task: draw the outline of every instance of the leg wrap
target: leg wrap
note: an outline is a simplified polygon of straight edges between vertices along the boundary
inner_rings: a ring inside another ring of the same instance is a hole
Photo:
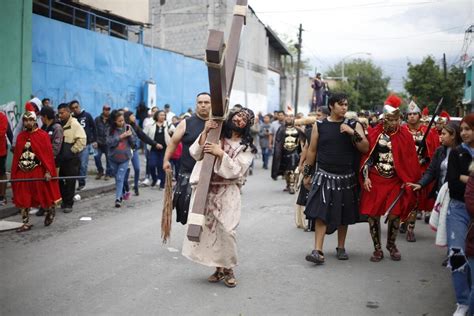
[[[28,224],[29,222],[29,210],[31,209],[27,208],[24,208],[20,209],[20,211],[22,219],[23,224]]]
[[[374,217],[368,217],[369,228],[371,237],[373,241],[374,247],[376,251],[381,249],[381,235],[380,222],[380,218]]]
[[[388,225],[387,244],[387,248],[392,248],[394,245],[395,247],[395,243],[397,236],[398,231],[400,224],[400,219],[398,216],[397,218],[391,219],[388,220]]]
[[[295,191],[296,177],[294,171],[290,170],[285,172],[285,177],[287,185],[287,189],[288,188],[290,192],[294,193]]]

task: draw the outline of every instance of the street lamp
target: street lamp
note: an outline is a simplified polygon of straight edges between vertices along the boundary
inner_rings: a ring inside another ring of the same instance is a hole
[[[345,59],[354,55],[363,54],[369,56],[373,55],[372,54],[368,52],[357,52],[344,56],[346,57],[343,57],[341,61],[342,61],[342,68],[341,75],[342,81],[347,81],[347,78],[346,80],[344,72],[345,66]]]

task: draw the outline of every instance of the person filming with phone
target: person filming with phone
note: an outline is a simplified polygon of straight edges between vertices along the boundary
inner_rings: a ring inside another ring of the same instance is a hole
[[[110,116],[110,129],[106,139],[111,167],[112,167],[114,176],[115,176],[116,188],[115,207],[120,208],[123,200],[123,189],[125,177],[129,163],[133,154],[132,150],[136,140],[136,136],[134,131],[131,126],[125,123],[123,112],[113,110]]]

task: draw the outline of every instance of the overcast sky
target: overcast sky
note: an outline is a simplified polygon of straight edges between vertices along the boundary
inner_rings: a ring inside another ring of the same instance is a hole
[[[333,0],[329,1],[287,0],[248,0],[250,5],[264,24],[268,25],[280,34],[284,33],[296,39],[299,24],[303,24],[303,54],[312,61],[313,66],[322,72],[342,59],[349,60],[353,58],[371,58],[375,63],[383,68],[385,73],[392,77],[391,88],[401,90],[403,83],[402,79],[406,72],[406,61],[419,62],[424,56],[431,55],[440,61],[443,53],[446,53],[448,66],[458,61],[463,45],[465,31],[474,21],[474,0],[387,0],[383,1],[371,0]],[[474,42],[470,48],[470,55],[473,56]]]

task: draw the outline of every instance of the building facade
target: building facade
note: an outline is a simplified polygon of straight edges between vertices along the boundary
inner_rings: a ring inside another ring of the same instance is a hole
[[[246,18],[246,24],[242,32],[238,63],[235,75],[230,101],[231,106],[238,103],[251,108],[256,111],[268,112],[282,108],[291,100],[291,92],[288,88],[284,59],[290,57],[288,50],[275,33],[260,21],[250,6]],[[193,57],[203,59],[208,37],[208,29],[223,31],[226,39],[231,26],[235,1],[231,0],[150,0],[149,5],[150,21],[152,25],[149,29],[145,30],[144,39],[145,44],[180,53]]]

